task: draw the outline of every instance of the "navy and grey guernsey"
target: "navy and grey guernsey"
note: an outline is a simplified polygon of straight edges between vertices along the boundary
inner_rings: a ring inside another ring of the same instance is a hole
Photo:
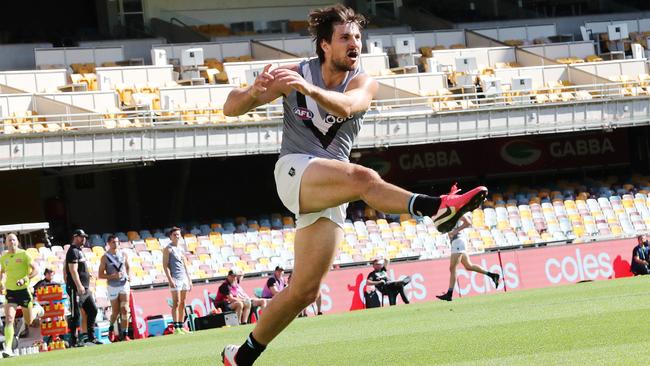
[[[283,98],[284,115],[283,134],[280,157],[290,154],[306,154],[318,157],[343,161],[348,161],[353,144],[362,124],[365,111],[350,116],[346,118],[340,118],[328,113],[313,99],[293,89],[289,95]],[[326,90],[321,71],[321,63],[317,57],[310,60],[301,62],[298,71],[306,81]],[[353,71],[349,71],[343,82],[331,91],[344,92],[352,79],[363,72],[359,67]]]
[[[106,273],[109,275],[122,272],[126,272],[124,257],[121,253],[117,252],[115,256],[109,252],[106,252],[105,254],[107,258]],[[111,279],[107,280],[107,284],[112,287],[120,287],[125,285],[127,280],[126,276],[122,276],[121,279]]]
[[[170,273],[172,278],[176,280],[184,280],[187,276],[184,265],[183,260],[184,251],[180,246],[176,246],[169,244],[168,246],[170,250],[168,262]]]

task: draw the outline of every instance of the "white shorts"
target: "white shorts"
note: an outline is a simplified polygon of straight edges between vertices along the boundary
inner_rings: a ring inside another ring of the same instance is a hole
[[[189,291],[190,289],[190,283],[189,283],[187,278],[182,278],[184,279],[173,279],[175,283],[176,287],[174,288],[173,289],[170,285],[170,290],[179,292],[182,291]]]
[[[129,294],[130,290],[130,286],[128,282],[126,282],[125,285],[115,287],[108,285],[107,288],[108,297],[110,301],[117,299],[120,294]]]
[[[466,243],[464,239],[460,238],[455,238],[451,243],[451,254],[461,253],[465,253],[466,251]]]
[[[299,201],[301,180],[305,170],[312,161],[319,158],[304,154],[289,154],[280,158],[276,163],[274,172],[277,190],[279,196],[282,202],[296,217],[296,229],[304,228],[314,223],[321,217],[327,218],[341,227],[343,227],[346,217],[347,203],[318,212],[304,214],[300,214]]]

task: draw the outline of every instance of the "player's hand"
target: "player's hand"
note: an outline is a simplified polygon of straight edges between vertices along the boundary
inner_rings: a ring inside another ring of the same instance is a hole
[[[306,81],[300,74],[295,71],[284,68],[273,70],[271,74],[274,76],[276,81],[281,84],[285,85],[305,95],[310,95],[311,91],[314,86]]]
[[[256,98],[267,90],[269,84],[274,80],[274,76],[269,71],[271,64],[267,64],[264,68],[262,72],[257,76],[252,86],[249,90],[250,97]]]
[[[170,288],[175,289],[177,287],[175,282],[176,281],[172,280],[170,281],[169,282]]]
[[[82,286],[79,288],[78,289],[78,295],[80,295],[80,296],[85,294],[86,293],[86,289]]]

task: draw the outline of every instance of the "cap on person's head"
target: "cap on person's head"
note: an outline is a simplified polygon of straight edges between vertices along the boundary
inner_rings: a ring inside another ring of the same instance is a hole
[[[52,270],[52,269],[48,267],[49,268],[45,268],[44,273],[44,275],[46,275],[54,272],[54,270]]]
[[[243,274],[240,269],[233,268],[228,271],[228,276],[234,275],[235,276],[243,275]]]
[[[171,227],[167,233],[168,238],[169,237],[171,236],[173,232],[177,231],[181,231],[181,228],[174,226],[172,228]]]
[[[88,236],[83,229],[76,229],[73,233],[72,237],[79,236],[83,237],[88,238]]]
[[[284,268],[282,266],[278,265],[275,267],[275,271],[284,271]]]
[[[377,264],[384,265],[385,263],[384,259],[376,258],[373,260],[373,264]]]

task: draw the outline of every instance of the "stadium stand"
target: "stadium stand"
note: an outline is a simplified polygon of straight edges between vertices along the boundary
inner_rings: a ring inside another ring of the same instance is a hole
[[[164,51],[164,65],[133,65],[120,46],[106,46],[34,49],[37,70],[0,72],[3,126],[3,134],[73,133],[86,129],[110,130],[175,125],[218,125],[226,123],[277,121],[281,112],[278,103],[237,118],[223,116],[223,104],[231,88],[249,84],[257,71],[269,63],[276,66],[299,61],[314,53],[311,37],[282,34],[256,41],[235,39],[196,43],[154,44],[151,51]],[[596,44],[589,41],[561,42],[555,24],[467,30],[383,32],[377,29],[368,34],[362,59],[363,68],[380,82],[379,99],[373,102],[370,115],[381,115],[389,111],[417,109],[421,114],[490,110],[497,107],[558,103],[562,104],[650,95],[650,72],[646,59],[604,61]],[[487,248],[562,240],[627,235],[648,226],[647,189],[635,182],[640,190],[585,192],[563,194],[572,187],[550,191],[528,192],[505,192],[486,202],[484,208],[473,213],[472,246],[477,252]],[[192,252],[192,270],[195,278],[207,278],[222,274],[234,265],[246,271],[266,271],[281,261],[291,261],[292,224],[288,218],[272,217],[266,220],[227,221],[188,228],[187,244]],[[393,257],[418,255],[422,258],[434,258],[448,254],[449,247],[428,221],[407,218],[387,220],[368,210],[363,221],[351,221],[346,226],[346,239],[337,258],[337,264],[367,260],[381,251]],[[166,242],[162,229],[122,232],[120,236],[144,268],[136,277],[140,284],[156,283],[161,278],[155,261]],[[202,49],[203,62],[197,66],[200,83],[186,77],[179,62],[186,50]],[[197,25],[195,29],[211,37],[227,36],[236,32],[222,24]],[[643,43],[649,29],[644,19],[628,24],[631,40]],[[91,236],[92,253],[98,254],[106,238],[106,233]],[[606,24],[584,24],[595,35],[606,33]],[[53,252],[34,253],[42,262],[58,258]],[[291,32],[304,30],[305,22],[289,22]],[[63,115],[85,114],[73,121]],[[274,52],[282,52],[282,58],[269,58]],[[44,100],[55,100],[58,104],[49,104]],[[408,50],[400,49],[408,42]]]
[[[629,237],[645,232],[650,228],[650,177],[637,175],[628,183],[621,184],[615,176],[583,184],[561,180],[550,188],[534,188],[511,186],[505,192],[492,193],[482,208],[472,211],[472,226],[468,231],[468,252],[474,253],[503,248],[590,241]],[[292,216],[275,214],[252,218],[239,217],[219,220],[209,223],[187,225],[184,229],[184,238],[192,279],[202,280],[225,276],[228,270],[235,267],[247,273],[272,271],[277,264],[292,268],[295,228]],[[437,231],[429,217],[414,218],[409,215],[385,215],[370,208],[356,206],[348,212],[348,219],[344,227],[344,241],[340,246],[334,262],[336,266],[367,262],[380,255],[393,259],[406,258],[432,259],[450,256],[449,239]],[[114,233],[123,241],[121,245],[135,264],[132,282],[133,286],[165,283],[166,279],[162,271],[162,249],[170,242],[162,233],[165,229],[145,230]],[[27,251],[39,264],[60,268],[63,264],[65,247],[37,245]],[[95,272],[105,248],[105,238],[111,233],[91,234],[89,240],[91,248],[83,248]],[[104,300],[105,283],[98,281],[98,297]]]

